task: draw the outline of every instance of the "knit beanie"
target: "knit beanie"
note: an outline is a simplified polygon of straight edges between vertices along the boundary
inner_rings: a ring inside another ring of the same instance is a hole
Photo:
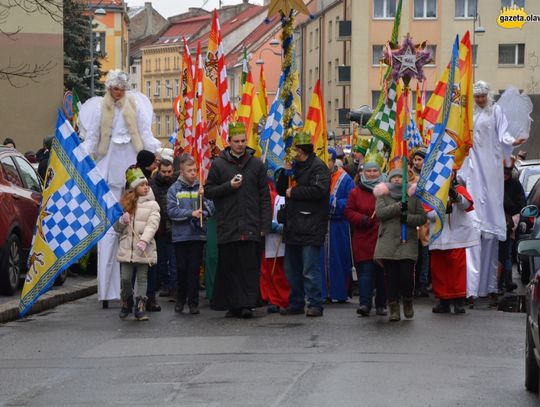
[[[142,168],[146,168],[152,165],[152,164],[155,160],[155,154],[147,150],[142,150],[138,153],[137,158],[137,163],[138,167]]]
[[[391,180],[394,176],[398,176],[402,177],[402,169],[400,168],[393,168],[388,174],[388,181],[392,181]]]
[[[142,171],[140,168],[132,166],[126,170],[125,177],[126,175],[127,186],[128,184],[129,189],[134,189],[138,186],[144,182],[148,182]]]

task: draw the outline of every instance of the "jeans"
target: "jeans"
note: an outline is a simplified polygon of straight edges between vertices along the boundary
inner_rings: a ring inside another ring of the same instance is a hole
[[[291,245],[287,244],[285,248],[285,273],[291,288],[289,299],[289,307],[292,309],[303,309],[305,305],[305,298],[307,297],[309,308],[316,308],[323,309],[322,286],[322,280],[320,270],[320,252],[321,248],[318,246],[309,246]]]
[[[499,282],[499,287],[502,287],[504,285],[508,287],[513,282],[512,275],[512,255],[514,243],[514,240],[508,237],[505,242],[499,242],[499,260],[502,265],[504,270]]]
[[[419,240],[418,249],[418,261],[416,265],[416,271],[415,275],[416,285],[422,285],[426,287],[429,282],[429,269],[430,265],[429,254],[429,246],[422,245]]]
[[[160,286],[165,289],[172,289],[176,288],[177,282],[177,272],[175,251],[174,246],[170,239],[166,236],[156,236],[155,238],[156,242],[158,259],[156,267],[160,282]]]
[[[121,281],[121,297],[122,301],[127,301],[128,297],[133,296],[133,280],[135,274],[136,278],[136,290],[135,297],[145,297],[147,290],[147,284],[148,266],[147,264],[129,263],[120,263]]]
[[[358,275],[359,293],[359,301],[360,305],[364,305],[372,309],[373,292],[374,288],[376,290],[375,305],[377,307],[382,307],[386,306],[387,299],[386,296],[386,288],[384,276],[384,271],[378,264],[373,261],[361,261],[356,266]]]
[[[203,250],[205,241],[187,241],[185,242],[178,242],[174,244],[177,261],[177,303],[182,304],[188,303],[189,306],[197,306],[199,302],[199,285],[200,267],[202,263]]]
[[[399,260],[384,260],[384,268],[387,286],[388,302],[399,302],[400,297],[407,298],[412,298],[413,294],[414,280],[414,271],[415,261],[408,259],[403,259]]]

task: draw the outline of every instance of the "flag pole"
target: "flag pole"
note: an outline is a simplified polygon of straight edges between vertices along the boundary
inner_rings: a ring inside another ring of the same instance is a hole
[[[269,138],[266,142],[265,149],[262,160],[263,163],[266,163],[267,154],[269,149],[269,142],[270,142]]]
[[[403,134],[401,138],[402,145],[401,149],[402,155],[402,198],[401,196],[402,208],[402,215],[401,228],[401,243],[403,244],[407,243],[407,227],[406,216],[408,212],[407,192],[408,182],[408,173],[407,169],[408,165],[408,159],[406,151],[406,141]],[[405,134],[408,124],[408,114],[409,92],[409,86],[408,82],[405,86],[405,90],[404,99],[405,105],[404,124],[400,130]]]
[[[199,218],[200,220],[200,227],[203,228],[203,218],[202,214],[203,208],[203,196],[200,192],[199,194],[199,206],[201,213]],[[202,160],[199,166],[199,179],[200,183],[199,188],[202,187],[203,183]]]

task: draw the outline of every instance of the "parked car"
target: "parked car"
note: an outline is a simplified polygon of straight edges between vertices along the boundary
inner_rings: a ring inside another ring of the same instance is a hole
[[[519,180],[523,187],[525,194],[526,199],[529,195],[529,194],[540,177],[540,165],[531,165],[529,166],[521,167],[519,174]]]
[[[525,386],[529,391],[538,392],[540,376],[540,330],[539,332],[540,321],[540,238],[532,238],[519,241],[517,250],[518,254],[518,267],[522,264],[526,263],[531,271],[532,277],[526,286],[526,294],[525,298],[526,310],[526,335],[525,358]],[[533,206],[529,206],[522,210],[523,216],[531,216],[537,218],[539,212],[537,208]]]
[[[34,231],[42,197],[42,181],[36,171],[24,156],[14,149],[0,146],[0,280],[0,294],[12,295],[24,279],[26,271],[27,258],[30,250]],[[56,279],[56,284],[63,284],[67,275],[67,271]]]

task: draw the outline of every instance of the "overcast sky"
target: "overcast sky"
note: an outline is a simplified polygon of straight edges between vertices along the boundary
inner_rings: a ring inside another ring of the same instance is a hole
[[[154,9],[155,9],[166,18],[175,15],[185,12],[191,7],[201,7],[202,3],[206,3],[204,8],[210,11],[219,6],[219,0],[155,0],[151,2]],[[145,0],[125,0],[129,6],[137,6],[144,5]],[[243,0],[222,0],[222,5],[228,5],[241,3]],[[250,3],[262,5],[262,0],[250,0]]]

